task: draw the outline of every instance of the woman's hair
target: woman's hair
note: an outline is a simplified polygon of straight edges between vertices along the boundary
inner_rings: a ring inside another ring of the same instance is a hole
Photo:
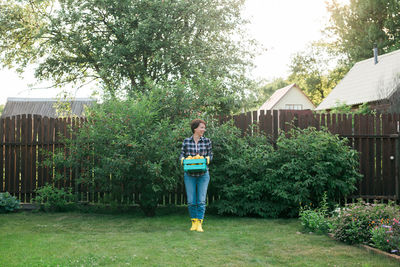
[[[194,119],[190,124],[192,132],[193,134],[194,132],[194,130],[201,124],[199,123],[204,123],[202,124],[206,125],[206,122],[204,120],[198,119]]]

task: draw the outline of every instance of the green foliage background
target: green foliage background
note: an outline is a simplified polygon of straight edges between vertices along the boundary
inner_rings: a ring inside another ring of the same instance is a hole
[[[161,196],[169,192],[182,182],[183,172],[178,160],[183,139],[192,135],[189,125],[192,118],[201,117],[207,121],[207,137],[211,138],[213,145],[214,159],[210,166],[212,180],[209,190],[210,195],[220,196],[211,208],[222,214],[232,214],[242,216],[281,217],[293,217],[298,215],[299,203],[319,203],[326,190],[330,203],[348,194],[355,189],[354,185],[360,177],[356,170],[358,166],[357,153],[348,146],[346,139],[342,140],[326,131],[317,131],[313,128],[302,130],[295,128],[286,134],[282,133],[278,138],[275,151],[270,139],[255,126],[249,130],[249,134],[241,137],[241,130],[235,127],[233,121],[222,124],[215,118],[201,114],[207,110],[207,106],[200,106],[200,110],[191,109],[186,110],[168,101],[163,90],[156,88],[149,93],[138,93],[134,99],[124,100],[110,99],[87,109],[87,122],[74,134],[75,138],[65,140],[68,154],[63,149],[48,159],[47,164],[61,171],[64,167],[72,168],[77,177],[76,186],[86,186],[92,193],[97,190],[108,192],[106,202],[114,200],[130,204],[133,192],[141,194],[139,205],[148,216],[154,215]],[[63,179],[63,170],[57,175],[57,179]]]
[[[210,135],[215,147],[215,162],[210,169],[214,178],[213,189],[220,194],[220,199],[214,205],[220,214],[233,214],[241,216],[252,215],[267,217],[294,217],[298,215],[300,204],[314,203],[316,205],[321,202],[325,191],[327,195],[327,204],[332,208],[338,199],[355,191],[355,183],[362,177],[357,171],[358,163],[358,154],[347,145],[347,140],[331,134],[325,130],[318,131],[314,128],[302,129],[293,128],[290,132],[280,134],[276,144],[276,151],[266,137],[256,131],[252,136],[240,137],[240,131],[229,124],[221,126]]]

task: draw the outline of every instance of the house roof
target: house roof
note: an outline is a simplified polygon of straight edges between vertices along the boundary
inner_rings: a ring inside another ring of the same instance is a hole
[[[275,91],[271,96],[259,109],[262,110],[269,110],[273,109],[276,104],[293,88],[295,87],[297,88],[309,99],[299,87],[294,83],[282,88]],[[311,100],[310,101],[312,104]]]
[[[354,105],[369,102],[377,101],[382,99],[386,99],[392,95],[396,89],[396,85],[400,84],[400,50],[396,50],[396,51],[379,56],[378,57],[378,63],[374,65],[374,57],[356,63],[346,75],[331,92],[321,103],[317,108],[317,110],[328,109],[334,107],[339,102],[349,105]]]
[[[52,106],[59,100],[51,98],[8,98],[1,117],[13,116],[27,114],[46,116],[52,118],[56,118],[57,116],[55,108]],[[95,99],[85,98],[76,98],[70,101],[71,105],[71,112],[72,114],[80,117],[84,115],[84,105],[88,106],[95,103]]]

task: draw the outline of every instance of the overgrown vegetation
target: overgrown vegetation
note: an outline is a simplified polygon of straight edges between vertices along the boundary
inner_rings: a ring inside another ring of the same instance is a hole
[[[150,216],[154,215],[159,199],[163,194],[175,187],[181,175],[181,170],[177,164],[181,146],[181,142],[189,133],[190,129],[186,125],[188,120],[172,123],[170,118],[162,114],[170,105],[160,108],[161,103],[155,93],[141,95],[134,99],[124,101],[114,100],[108,100],[87,110],[87,122],[77,131],[75,139],[64,139],[69,152],[66,156],[63,149],[47,160],[47,166],[54,166],[57,170],[61,170],[65,167],[72,168],[77,175],[76,181],[77,185],[87,187],[91,193],[97,190],[108,193],[107,197],[112,200],[117,200],[124,203],[130,203],[134,192],[140,194],[140,205],[145,213]],[[57,179],[63,179],[63,173],[56,174]]]
[[[253,133],[242,137],[239,129],[234,126],[233,121],[221,125],[215,120],[208,116],[208,131],[206,135],[213,141],[214,159],[210,167],[212,179],[209,192],[220,196],[213,206],[220,214],[232,214],[241,216],[282,217],[296,217],[299,212],[298,203],[320,203],[326,190],[329,201],[333,201],[351,193],[355,189],[354,185],[361,176],[357,171],[357,153],[348,146],[346,138],[342,140],[325,130],[318,131],[314,128],[304,129],[293,128],[290,132],[281,134],[274,149],[269,139],[255,127],[248,131]],[[56,181],[64,179],[64,168],[71,168],[76,177],[76,186],[88,188],[89,192],[107,192],[105,202],[112,200],[128,204],[132,202],[133,193],[140,194],[139,204],[144,212],[150,216],[154,215],[161,196],[169,192],[176,187],[182,176],[182,169],[178,162],[182,140],[192,134],[189,126],[190,118],[197,117],[197,112],[189,106],[177,107],[163,93],[165,89],[154,90],[148,94],[138,94],[135,98],[123,101],[112,99],[87,109],[87,122],[74,134],[75,138],[65,140],[68,153],[63,149],[47,159],[47,166],[56,168]],[[200,107],[207,113],[207,106]]]
[[[313,208],[311,202],[309,205],[301,206],[300,204],[300,209],[299,216],[301,223],[306,230],[309,231],[319,233],[328,233],[332,223],[329,222],[329,208],[327,202],[327,195],[325,191],[321,202],[317,208]]]
[[[213,178],[212,188],[219,194],[220,198],[214,205],[220,214],[232,214],[241,216],[252,215],[267,217],[296,217],[299,212],[299,203],[319,203],[323,198],[323,193],[327,191],[328,203],[330,207],[335,205],[334,200],[349,194],[355,189],[354,185],[362,176],[357,172],[358,160],[357,152],[351,149],[347,144],[347,140],[338,138],[325,130],[318,131],[314,128],[303,129],[293,128],[290,132],[281,134],[276,143],[278,149],[274,150],[268,139],[254,131],[253,135],[240,138],[240,131],[231,124],[225,124],[213,130],[210,136],[214,143],[215,156],[211,171]]]
[[[39,204],[41,209],[47,212],[51,212],[66,211],[69,207],[69,203],[75,203],[75,197],[72,193],[72,189],[70,188],[66,189],[62,188],[60,189],[51,184],[48,184],[35,190],[36,196],[33,201],[38,204]]]

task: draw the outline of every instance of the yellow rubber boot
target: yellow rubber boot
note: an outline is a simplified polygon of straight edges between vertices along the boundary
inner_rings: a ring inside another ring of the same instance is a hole
[[[204,232],[203,227],[202,229],[202,225],[203,219],[199,220],[198,218],[197,228],[196,231],[200,232]]]
[[[198,226],[198,219],[194,218],[192,220],[191,218],[192,224],[192,225],[190,229],[190,231],[196,231]]]

